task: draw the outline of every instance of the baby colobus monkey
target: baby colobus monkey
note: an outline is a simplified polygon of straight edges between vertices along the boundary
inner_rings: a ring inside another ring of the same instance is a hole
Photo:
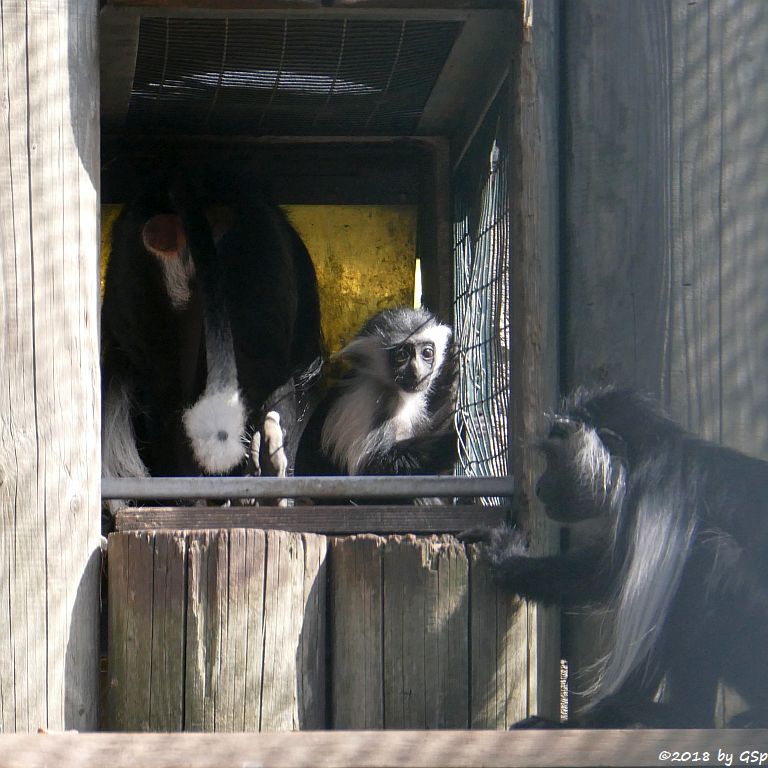
[[[457,455],[457,440],[454,422],[457,372],[457,361],[452,344],[452,331],[426,309],[396,308],[382,311],[369,320],[350,343],[339,353],[339,357],[348,367],[348,371],[328,392],[311,417],[299,443],[295,468],[295,475],[364,475],[437,474],[452,471]]]

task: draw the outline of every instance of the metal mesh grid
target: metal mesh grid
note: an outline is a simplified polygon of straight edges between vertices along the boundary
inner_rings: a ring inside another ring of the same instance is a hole
[[[361,135],[402,135],[412,133],[462,25],[456,21],[316,19],[224,19],[142,18],[136,68],[127,121],[130,130],[219,134]]]
[[[454,200],[454,233],[455,321],[461,368],[457,421],[461,437],[459,474],[472,476],[505,475],[508,471],[508,407],[511,377],[511,354],[509,288],[509,241],[510,219],[508,188],[508,158],[506,150],[506,119],[497,115],[489,118],[490,124],[477,140],[475,147],[464,163],[468,168],[457,175]]]

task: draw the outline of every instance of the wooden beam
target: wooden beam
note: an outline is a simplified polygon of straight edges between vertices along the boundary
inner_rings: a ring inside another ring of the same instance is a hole
[[[58,3],[45,0],[0,0],[0,96],[2,120],[0,148],[0,416],[0,707],[0,732],[25,731],[39,727],[93,729],[97,725],[98,593],[100,565],[100,506],[98,300],[98,161],[99,113],[97,0]]]
[[[559,203],[559,17],[561,4],[554,0],[524,1],[518,54],[514,59],[509,84],[512,106],[510,141],[511,171],[510,194],[512,259],[511,263],[511,323],[515,361],[512,370],[510,437],[511,456],[510,471],[516,477],[521,496],[529,501],[526,525],[534,552],[545,554],[559,550],[558,528],[547,519],[535,493],[536,480],[544,467],[543,456],[535,447],[546,426],[545,415],[557,406],[559,395],[559,278],[560,222]],[[556,718],[559,714],[559,612],[532,603],[529,607],[530,645],[530,713]]]
[[[508,73],[512,50],[515,30],[519,25],[519,15],[508,9],[474,14],[466,20],[425,106],[416,130],[417,134],[450,136],[454,161],[471,136],[479,120],[481,120]]]
[[[503,507],[434,505],[381,507],[369,506],[219,507],[130,507],[119,509],[116,515],[116,527],[118,531],[227,529],[246,528],[287,530],[340,535],[360,533],[455,533],[477,525],[500,525],[506,521],[508,511]]]
[[[12,735],[0,736],[3,765],[9,768],[43,768],[50,765],[95,768],[107,765],[111,768],[237,768],[256,766],[263,768],[441,768],[553,768],[580,768],[589,766],[655,768],[675,758],[690,764],[696,755],[703,765],[744,764],[747,758],[739,756],[756,749],[755,765],[766,751],[767,731],[742,729],[701,731],[679,730],[580,731],[576,730],[480,731],[348,731],[246,734],[106,734]]]
[[[127,116],[135,71],[139,38],[140,16],[115,12],[111,7],[107,6],[101,10],[99,22],[101,53],[100,57],[101,73],[101,127],[104,132],[116,132],[123,128]]]
[[[211,11],[219,15],[232,11],[243,11],[251,13],[305,13],[313,11],[327,16],[334,13],[388,12],[398,14],[406,12],[433,16],[450,14],[463,16],[471,12],[502,9],[508,9],[515,4],[507,0],[109,0],[107,6],[119,9],[139,8],[148,10],[156,16],[172,11],[192,12],[199,11]]]

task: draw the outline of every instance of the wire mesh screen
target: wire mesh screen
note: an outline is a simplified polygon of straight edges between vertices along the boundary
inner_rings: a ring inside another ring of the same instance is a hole
[[[472,476],[503,475],[508,473],[508,411],[511,357],[509,274],[510,244],[509,239],[510,221],[508,185],[507,123],[504,115],[498,108],[488,118],[458,172],[454,187],[454,231],[455,325],[461,365],[457,418],[460,436],[460,474]]]
[[[225,19],[143,18],[141,22],[136,67],[127,121],[131,130],[219,134],[362,135],[399,135],[412,133],[462,25],[458,21],[315,19]]]

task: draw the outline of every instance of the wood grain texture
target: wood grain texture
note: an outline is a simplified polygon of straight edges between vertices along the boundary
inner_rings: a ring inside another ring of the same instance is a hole
[[[768,347],[765,304],[768,272],[765,168],[768,161],[768,57],[768,8],[758,0],[738,4],[666,2],[604,4],[580,0],[568,5],[566,39],[568,82],[568,162],[566,172],[569,284],[568,383],[613,381],[638,386],[659,396],[675,418],[701,435],[763,457],[768,456],[768,426],[764,385]]]
[[[240,529],[232,531],[115,533],[109,539],[109,727],[115,730],[152,731],[220,731],[286,730],[321,727],[325,722],[325,537],[304,534]]]
[[[383,552],[385,539],[377,536],[364,535],[331,539],[329,548],[332,588],[330,592],[331,692],[331,727],[335,729],[379,729],[384,727],[383,648]]]
[[[732,4],[709,2],[598,2],[579,0],[567,4],[565,12],[566,123],[565,170],[567,306],[567,385],[614,383],[638,387],[657,396],[675,419],[700,435],[764,458],[768,457],[768,414],[765,384],[768,362],[768,331],[765,296],[768,289],[768,184],[768,6],[760,0]],[[587,667],[599,651],[593,631],[582,627],[574,638],[575,674]]]
[[[152,734],[32,735],[0,737],[4,765],[10,768],[41,768],[52,765],[85,768],[108,765],[117,768],[140,766],[147,768],[242,768],[247,765],[268,768],[442,768],[585,768],[589,766],[657,768],[661,751],[673,749],[682,756],[687,752],[708,755],[707,763],[716,765],[719,750],[738,761],[741,753],[765,742],[766,732],[745,730],[706,731],[650,730],[611,731],[545,730],[504,732],[492,731],[354,731],[244,734]]]
[[[4,732],[33,730],[39,726],[96,728],[98,679],[99,467],[99,405],[97,324],[98,252],[97,221],[98,119],[97,3],[93,0],[60,4],[43,0],[1,0],[0,100],[3,104],[0,149],[0,255],[0,574],[0,727]]]
[[[531,709],[531,692],[529,688],[529,629],[528,624],[529,606],[518,598],[499,590],[493,582],[488,565],[479,558],[478,547],[472,546],[469,553],[470,573],[470,614],[471,636],[470,641],[471,697],[470,726],[474,729],[506,729],[528,716]]]
[[[388,538],[383,556],[383,591],[384,723],[386,728],[454,728],[468,726],[468,594],[467,561],[463,546],[447,537],[417,538],[412,536],[398,537]]]
[[[510,465],[521,499],[519,518],[528,532],[533,552],[545,554],[559,550],[558,530],[545,516],[535,494],[535,485],[544,465],[536,444],[546,426],[546,414],[555,408],[559,399],[560,287],[560,157],[559,138],[560,100],[560,14],[564,5],[550,0],[525,0],[517,30],[519,55],[514,57],[508,87],[514,117],[510,122],[510,189],[511,237],[515,256],[510,260],[511,322],[515,354],[512,376],[509,431]],[[559,711],[558,673],[560,654],[560,631],[559,612],[529,603],[526,614],[516,611],[519,628],[503,630],[519,634],[518,641],[527,646],[528,690],[528,713],[556,718]]]
[[[456,533],[476,525],[499,525],[506,521],[508,510],[503,507],[489,507],[477,505],[458,505],[454,506],[402,506],[386,507],[364,506],[228,507],[125,507],[116,512],[116,526],[118,531],[145,530],[183,530],[249,528],[287,530],[331,534],[382,533]]]
[[[463,546],[449,536],[416,537],[410,536],[332,538],[330,564],[332,728],[503,728],[527,714],[528,686],[526,616],[519,601],[497,594],[485,566],[485,581],[476,581]]]

